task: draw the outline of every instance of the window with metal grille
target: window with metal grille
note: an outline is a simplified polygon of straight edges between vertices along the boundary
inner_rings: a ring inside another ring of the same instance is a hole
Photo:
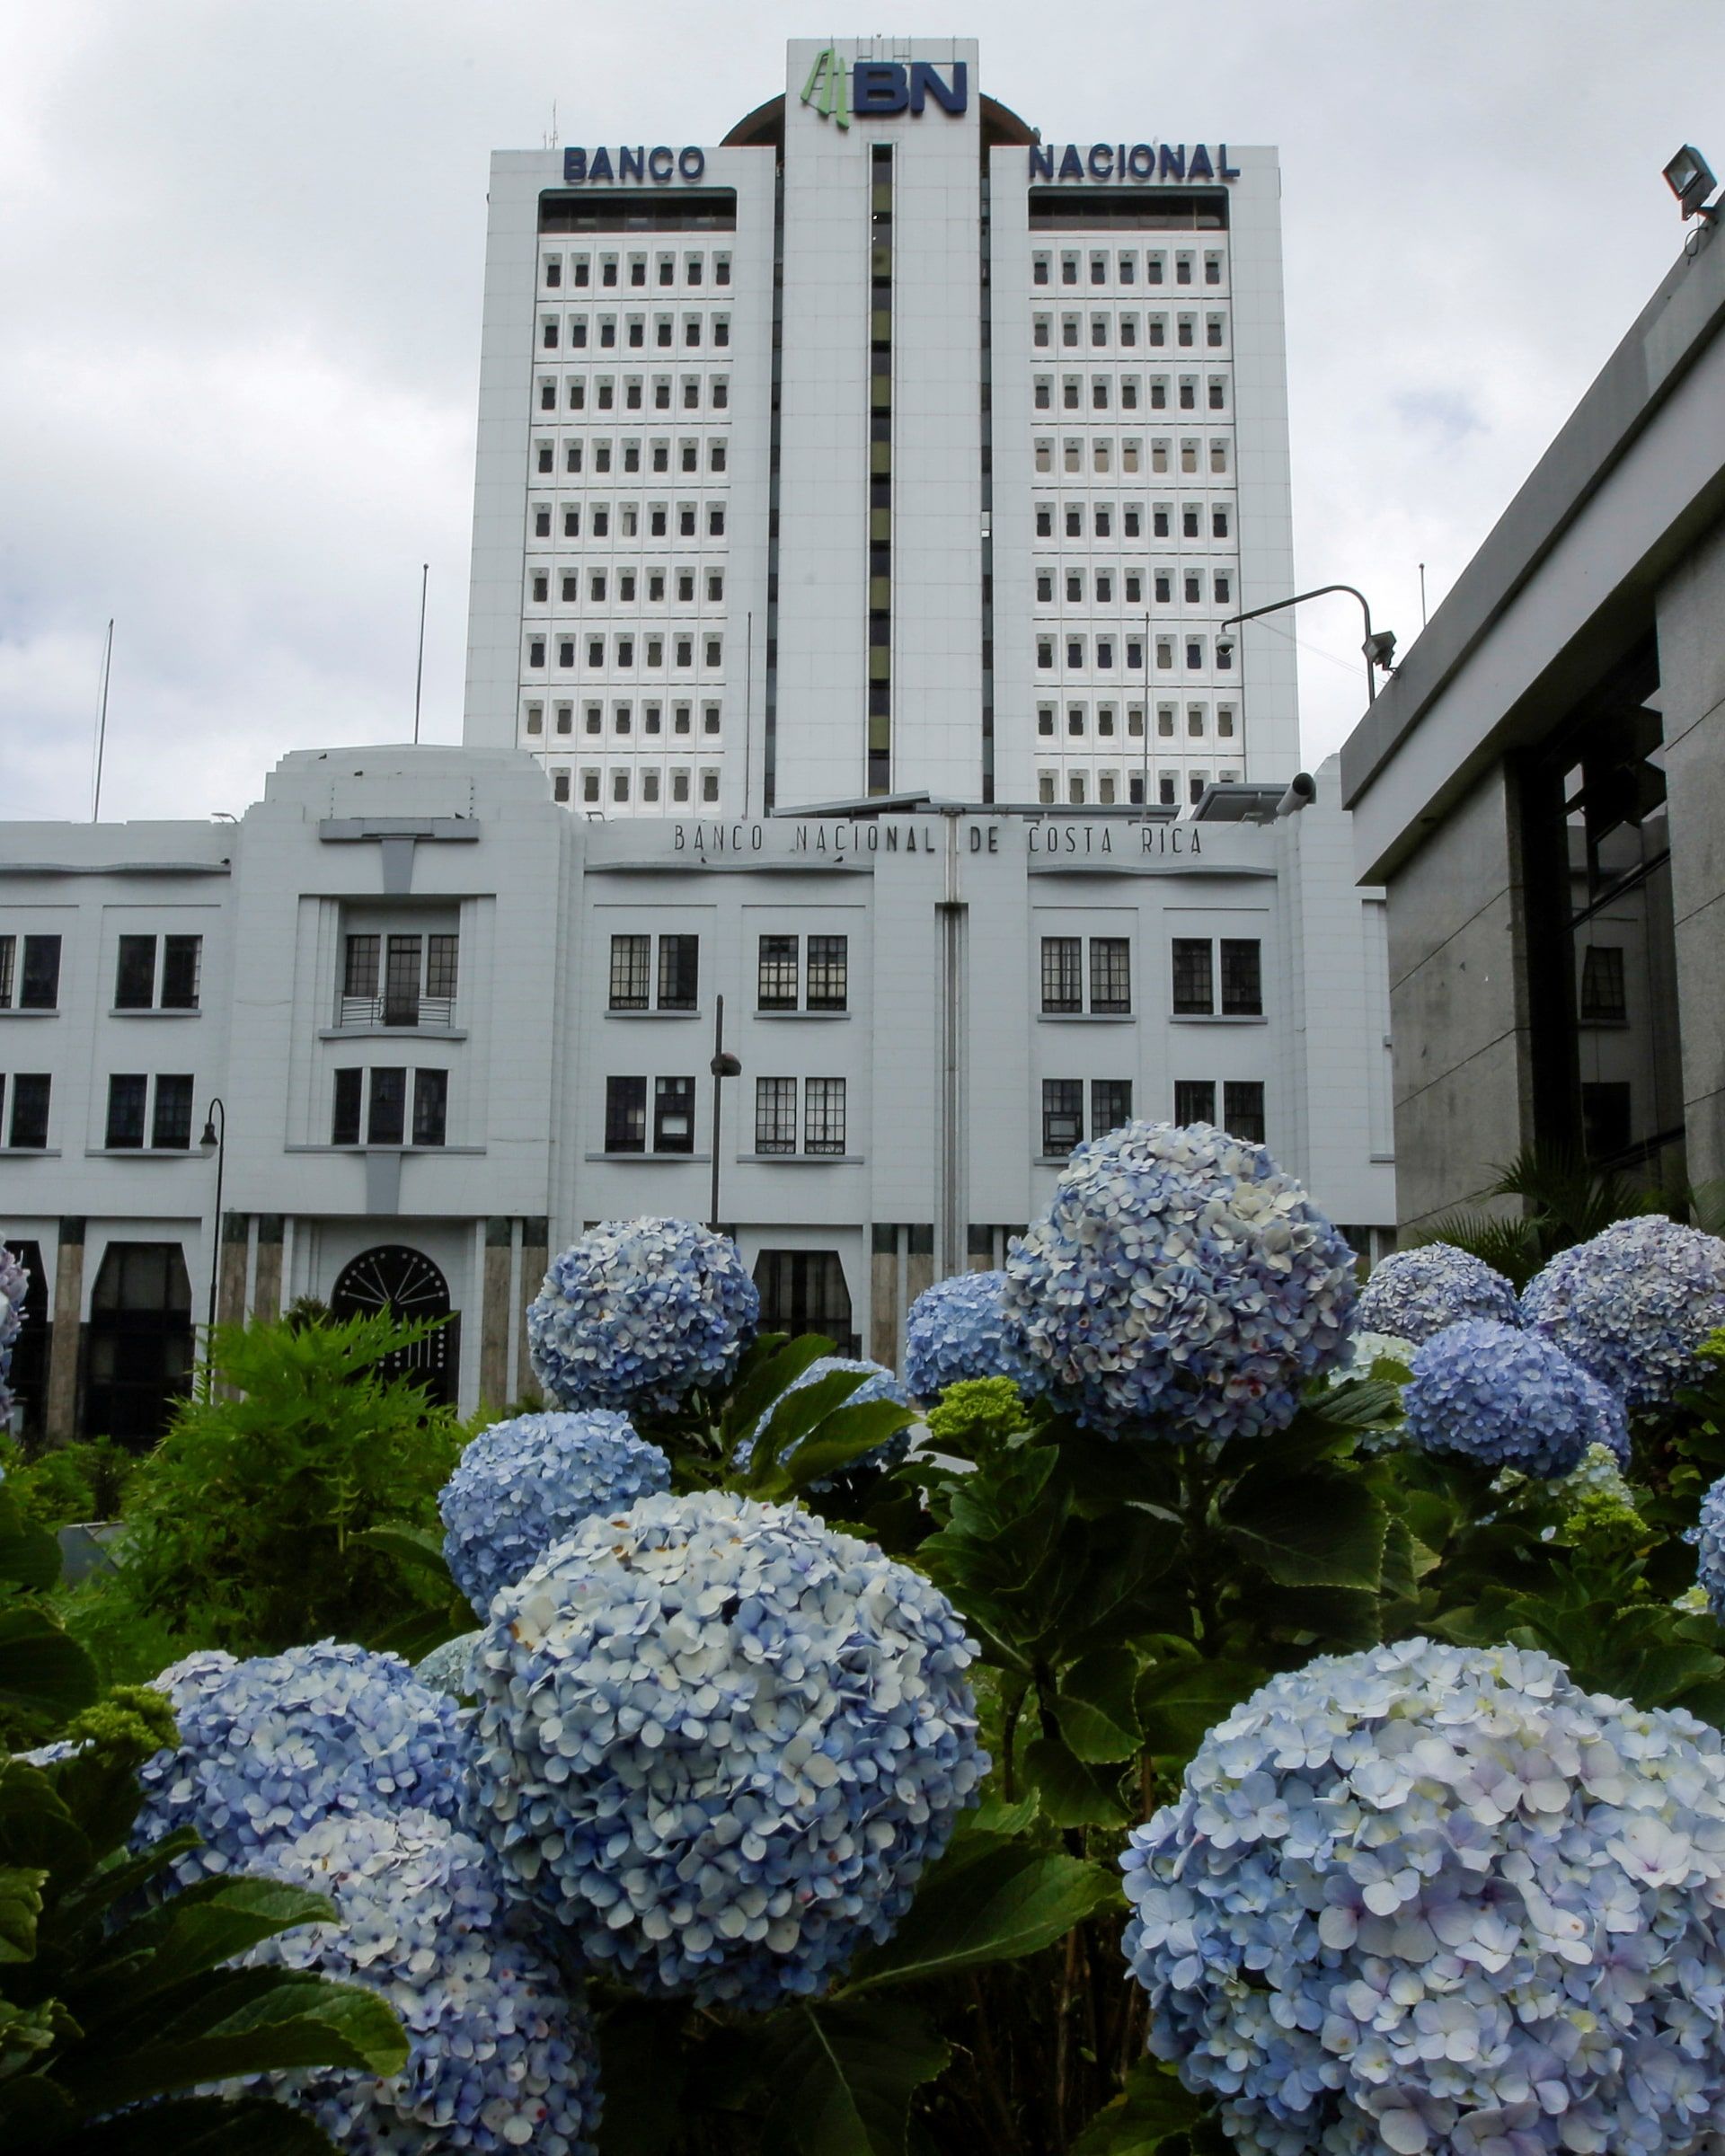
[[[1265,1143],[1264,1084],[1261,1082],[1226,1081],[1224,1086],[1224,1127],[1235,1137],[1259,1144]]]
[[[669,1011],[694,1011],[697,1003],[698,982],[698,937],[691,933],[665,934],[659,938],[658,968],[658,1008]]]
[[[799,939],[794,935],[762,935],[759,940],[757,971],[757,1007],[761,1010],[794,1010],[798,1007]]]
[[[38,1149],[47,1147],[51,1081],[47,1074],[18,1074],[13,1077],[10,1143],[15,1148]]]
[[[1052,1156],[1067,1154],[1084,1136],[1084,1081],[1077,1079],[1057,1079],[1042,1081],[1042,1153]]]
[[[1131,1119],[1132,1082],[1122,1080],[1093,1080],[1091,1083],[1091,1135],[1092,1138],[1102,1136]]]
[[[105,1139],[108,1148],[139,1148],[143,1147],[148,1078],[143,1074],[113,1074],[110,1077]]]
[[[422,955],[420,936],[392,934],[387,939],[384,990],[383,1022],[386,1025],[414,1026],[418,1024]]]
[[[1209,939],[1175,939],[1172,942],[1172,1008],[1175,1015],[1211,1015],[1214,1010],[1213,950]]]
[[[1041,939],[1041,1006],[1044,1013],[1077,1013],[1083,1010],[1082,939],[1075,937],[1045,937]]]
[[[797,1127],[797,1080],[792,1077],[759,1077],[756,1082],[755,1151],[766,1154],[787,1154],[795,1153]]]
[[[400,1145],[404,1140],[407,1072],[403,1066],[374,1067],[370,1074],[367,1141],[368,1144]]]
[[[1176,1080],[1174,1087],[1174,1121],[1181,1125],[1201,1123],[1214,1124],[1216,1112],[1216,1086],[1213,1081]]]
[[[432,933],[427,939],[425,995],[427,1001],[452,1005],[456,992],[458,968],[458,935],[451,933]],[[446,1020],[449,1014],[447,1009],[442,1014]]]
[[[202,937],[199,935],[166,935],[164,943],[160,1001],[163,1009],[195,1010],[199,1007],[200,985]]]
[[[28,1009],[52,1009],[57,1007],[62,941],[58,935],[26,935],[23,940],[23,954],[19,1007]]]
[[[446,1142],[448,1073],[439,1069],[419,1069],[414,1074],[412,1121],[412,1142],[415,1145],[442,1146]]]
[[[848,938],[844,935],[810,935],[808,940],[806,988],[806,1007],[812,1011],[845,1011],[847,1007],[848,987]]]
[[[646,1145],[646,1080],[644,1076],[611,1076],[606,1082],[605,1149],[607,1153],[641,1153]]]
[[[193,1105],[193,1077],[189,1074],[158,1074],[155,1082],[154,1109],[151,1128],[151,1146],[157,1149],[190,1149]]]
[[[1582,1023],[1621,1024],[1627,1021],[1626,994],[1623,948],[1590,944],[1584,951],[1580,989],[1579,1016]]]
[[[1126,938],[1099,937],[1090,940],[1090,975],[1091,1012],[1098,1014],[1125,1014],[1130,1012],[1129,944]]]
[[[363,1075],[362,1070],[357,1067],[345,1067],[334,1071],[331,1143],[336,1145],[357,1144],[359,1141]]]
[[[114,1003],[116,1010],[148,1009],[154,1006],[156,941],[155,936],[122,934],[119,939]]]
[[[644,934],[614,934],[611,939],[609,1008],[615,1011],[643,1011],[648,1008],[651,938]]]
[[[843,1077],[810,1078],[804,1084],[804,1140],[806,1152],[811,1154],[840,1154],[845,1151],[845,1081]]]
[[[655,1081],[653,1145],[655,1152],[685,1153],[693,1152],[694,1117],[694,1079],[691,1077],[661,1077]]]
[[[381,939],[377,934],[349,934],[346,939],[343,987],[344,997],[375,999],[378,991]]]
[[[1262,1015],[1261,942],[1255,939],[1222,939],[1220,957],[1222,1011],[1225,1015]]]

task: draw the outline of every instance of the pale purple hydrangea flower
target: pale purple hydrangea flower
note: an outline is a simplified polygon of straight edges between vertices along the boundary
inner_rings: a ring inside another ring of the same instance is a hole
[[[1131,1913],[1123,1948],[1150,2001],[1150,2049],[1218,2104],[1224,2130],[1250,2156],[1698,2156],[1713,2147],[1725,2099],[1725,2053],[1718,2031],[1725,1988],[1725,1763],[1719,1732],[1678,1710],[1650,1710],[1582,1692],[1550,1657],[1508,1647],[1472,1651],[1416,1639],[1314,1664],[1272,1680],[1211,1731],[1186,1772],[1179,1798],[1135,1832],[1122,1863]]]
[[[1725,1621],[1725,1477],[1712,1484],[1702,1500],[1697,1527],[1688,1535],[1697,1548],[1697,1583],[1714,1615]]]
[[[438,1500],[445,1531],[444,1553],[456,1583],[482,1621],[498,1589],[523,1575],[547,1548],[595,1513],[626,1509],[638,1498],[669,1487],[670,1462],[660,1449],[641,1439],[623,1414],[591,1409],[582,1413],[551,1412],[526,1415],[494,1424],[470,1441]]]
[[[1603,1445],[1622,1462],[1629,1458],[1629,1439],[1622,1401],[1557,1348],[1537,1335],[1485,1319],[1464,1320],[1432,1336],[1416,1352],[1403,1398],[1408,1442],[1424,1451],[1461,1454],[1494,1467],[1514,1469],[1541,1480],[1567,1476],[1577,1467],[1592,1444]]]
[[[1357,1290],[1351,1250],[1296,1180],[1280,1171],[1266,1150],[1200,1123],[1187,1127],[1138,1121],[1077,1147],[1059,1178],[1049,1213],[1011,1244],[1005,1270],[1007,1321],[1022,1331],[1027,1359],[1087,1423],[1106,1428],[1132,1424],[1176,1439],[1252,1435],[1285,1428],[1296,1413],[1303,1384],[1344,1359],[1354,1327]]]
[[[1618,1392],[1632,1409],[1661,1406],[1700,1374],[1702,1341],[1725,1323],[1725,1241],[1654,1214],[1615,1223],[1597,1236],[1558,1254],[1530,1283],[1522,1298],[1525,1321]]]
[[[756,2009],[824,1991],[862,1946],[889,1935],[987,1771],[965,1671],[977,1652],[954,1610],[926,1579],[801,1510],[712,1491],[644,1498],[622,1521],[589,1520],[500,1596],[474,1663],[480,1713],[473,1775],[476,1816],[508,1874],[569,1933],[595,1967],[628,1979],[645,1993]]]
[[[593,1228],[554,1259],[526,1316],[532,1368],[553,1403],[571,1409],[602,1408],[648,1412],[672,1410],[694,1387],[718,1384],[730,1377],[757,1328],[760,1298],[733,1241],[685,1220],[647,1217]]]
[[[1513,1327],[1520,1323],[1520,1307],[1511,1283],[1479,1257],[1439,1241],[1387,1255],[1374,1267],[1359,1294],[1359,1324],[1366,1330],[1401,1337],[1417,1345],[1464,1319],[1481,1318]]]
[[[1040,1382],[1027,1364],[1007,1317],[1004,1301],[1006,1276],[1003,1269],[955,1275],[935,1283],[915,1299],[907,1317],[905,1374],[910,1392],[919,1401],[933,1401],[948,1387],[960,1382],[1007,1376],[1026,1391],[1036,1391]]]

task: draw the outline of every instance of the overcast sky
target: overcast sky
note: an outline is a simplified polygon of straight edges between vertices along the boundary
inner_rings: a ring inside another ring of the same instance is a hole
[[[559,138],[710,143],[783,83],[784,39],[846,30],[800,5],[452,0],[0,0],[0,816],[87,817],[103,630],[117,616],[103,817],[241,811],[287,748],[408,737],[421,562],[431,564],[424,738],[459,738],[487,155]],[[1256,0],[1176,7],[1073,0],[1060,7],[995,3],[909,24],[982,38],[982,84],[1054,139],[1195,139],[1278,144],[1282,163],[1297,573],[1304,582],[1356,581],[1406,645],[1420,627],[1419,561],[1435,605],[1679,250],[1682,231],[1660,168],[1685,138],[1725,162],[1725,4],[1712,0]],[[1358,623],[1340,600],[1305,611],[1299,631],[1305,761],[1328,755],[1358,716]]]

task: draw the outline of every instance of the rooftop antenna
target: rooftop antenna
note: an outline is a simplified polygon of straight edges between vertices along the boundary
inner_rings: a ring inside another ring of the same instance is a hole
[[[111,616],[107,628],[101,685],[92,822],[98,822],[105,744],[105,733],[115,620]]]
[[[553,150],[558,146],[559,128],[556,100],[552,102],[550,131],[544,139],[544,146],[548,149]]]
[[[416,747],[420,741],[420,714],[427,593],[429,583],[429,562],[422,565],[422,581],[414,709],[413,743]]]
[[[1427,624],[1427,607],[1425,563],[1420,562],[1419,568],[1421,609],[1421,618],[1422,631]]]

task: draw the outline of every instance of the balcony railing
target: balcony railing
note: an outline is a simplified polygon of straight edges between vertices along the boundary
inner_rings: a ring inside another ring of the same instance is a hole
[[[370,996],[342,994],[338,998],[335,1024],[340,1027],[448,1028],[453,1027],[454,997],[422,995],[400,996]]]

